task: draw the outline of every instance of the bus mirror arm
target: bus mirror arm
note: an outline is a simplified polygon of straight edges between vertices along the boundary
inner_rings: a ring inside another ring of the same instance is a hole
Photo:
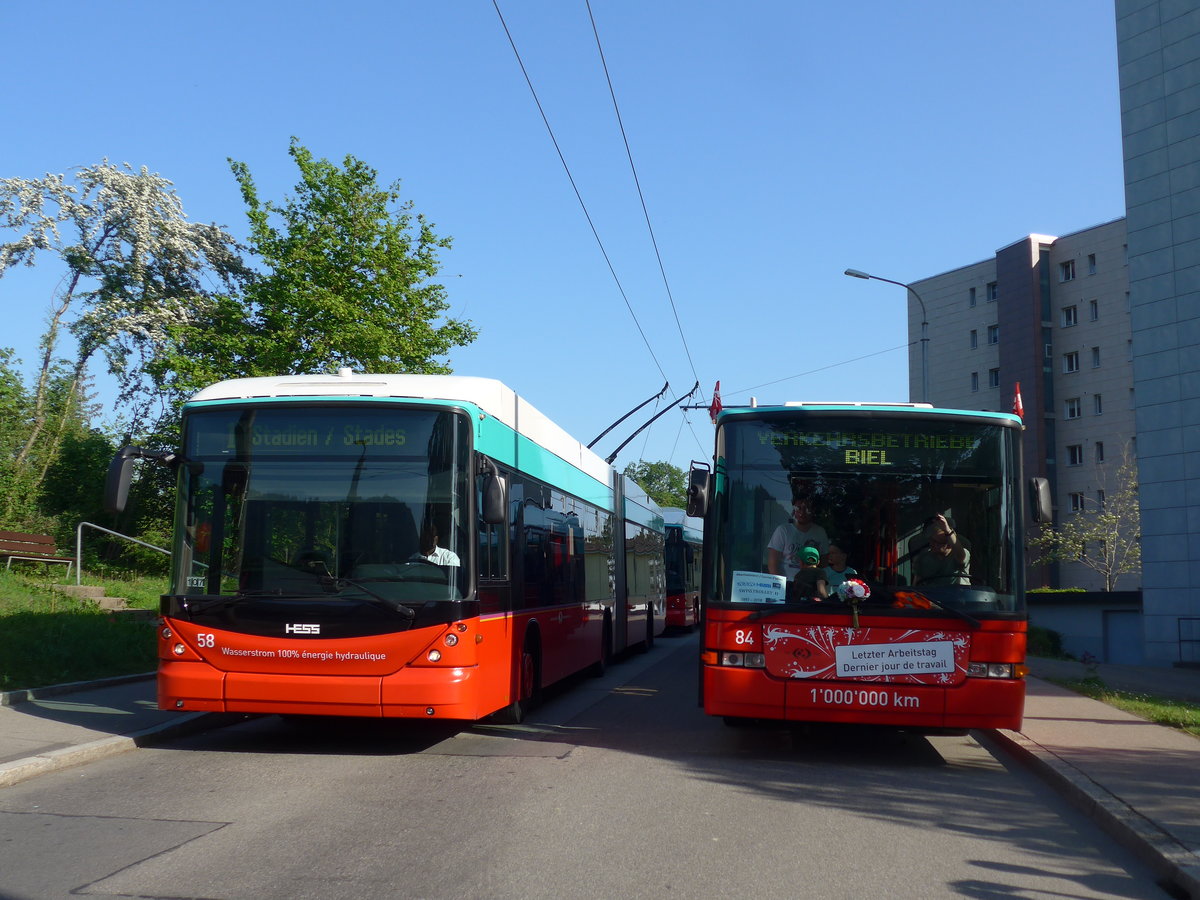
[[[173,466],[180,462],[180,457],[175,453],[168,451],[159,452],[151,451],[132,445],[126,445],[120,449],[110,464],[106,477],[104,496],[105,508],[110,512],[116,514],[123,512],[126,507],[131,480],[133,460],[146,459]]]

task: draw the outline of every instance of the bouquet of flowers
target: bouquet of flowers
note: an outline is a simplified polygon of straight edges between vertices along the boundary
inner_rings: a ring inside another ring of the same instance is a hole
[[[859,628],[859,617],[858,610],[859,604],[870,596],[870,587],[863,581],[856,578],[848,578],[836,587],[836,592],[842,601],[850,604],[852,612],[852,627]]]
[[[845,602],[857,603],[870,597],[870,588],[864,581],[854,578],[849,578],[844,581],[836,588],[836,592],[841,600]]]

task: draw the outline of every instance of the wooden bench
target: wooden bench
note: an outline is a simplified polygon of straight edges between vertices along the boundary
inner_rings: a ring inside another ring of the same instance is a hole
[[[15,560],[49,563],[63,563],[68,565],[67,576],[69,577],[75,558],[60,555],[54,539],[50,536],[16,532],[0,531],[0,558],[6,559],[6,569],[11,569],[11,562]]]

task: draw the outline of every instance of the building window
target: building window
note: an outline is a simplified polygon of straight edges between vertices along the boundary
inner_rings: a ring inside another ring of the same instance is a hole
[[[987,340],[990,345],[998,344],[999,340],[999,328],[998,323],[994,325],[989,325],[987,329]]]
[[[1099,392],[1093,395],[1094,415],[1098,416],[1103,414],[1103,407],[1102,396]]]
[[[1063,373],[1073,373],[1079,371],[1079,354],[1076,350],[1063,355],[1063,364],[1062,369]]]
[[[1106,501],[1106,495],[1104,490],[1097,490],[1096,495],[1096,501],[1098,509],[1102,511],[1105,509]]]
[[[970,332],[970,337],[969,341],[970,349],[977,349],[978,345],[978,334],[977,330],[972,329]]]
[[[1069,494],[1070,506],[1070,511],[1073,513],[1078,513],[1084,511],[1084,494],[1081,492],[1073,492]]]
[[[971,392],[978,392],[979,388],[979,372],[971,372]]]
[[[1088,262],[1088,275],[1095,275],[1097,270],[1096,265],[1096,254],[1089,254],[1087,258]]]
[[[1133,361],[1133,355],[1132,338],[1127,341],[1127,361]]]
[[[998,282],[991,282],[986,285],[986,298],[987,302],[995,302],[998,298]]]
[[[1104,463],[1104,442],[1098,441],[1094,443],[1095,463]]]
[[[977,302],[976,288],[972,286],[969,290],[969,307],[975,307]]]
[[[1097,368],[1101,366],[1100,347],[1096,346],[1091,348],[1092,368]]]
[[[1069,260],[1060,264],[1060,281],[1063,282],[1074,280],[1075,276],[1075,264],[1074,260]]]
[[[1079,466],[1083,464],[1083,447],[1080,443],[1075,445],[1068,445],[1067,450],[1067,454],[1068,458],[1067,463],[1068,466]]]
[[[1061,324],[1063,328],[1075,326],[1078,322],[1077,308],[1074,304],[1063,308],[1061,311]]]
[[[1000,379],[999,368],[994,368],[989,370],[988,376],[989,384],[989,388],[998,388],[1000,384]]]
[[[1090,321],[1097,321],[1099,317],[1099,306],[1097,298],[1089,301],[1089,313]]]
[[[1065,401],[1065,419],[1073,419],[1081,417],[1081,403],[1080,398],[1070,398]]]

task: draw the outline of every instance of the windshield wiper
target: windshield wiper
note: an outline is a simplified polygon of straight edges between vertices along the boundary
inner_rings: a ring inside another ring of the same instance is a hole
[[[322,584],[330,586],[340,592],[346,587],[356,588],[368,596],[374,605],[377,605],[399,614],[406,619],[412,620],[416,618],[416,611],[399,601],[387,598],[365,586],[362,581],[341,577],[330,577],[322,580]],[[371,579],[383,581],[388,579]]]

